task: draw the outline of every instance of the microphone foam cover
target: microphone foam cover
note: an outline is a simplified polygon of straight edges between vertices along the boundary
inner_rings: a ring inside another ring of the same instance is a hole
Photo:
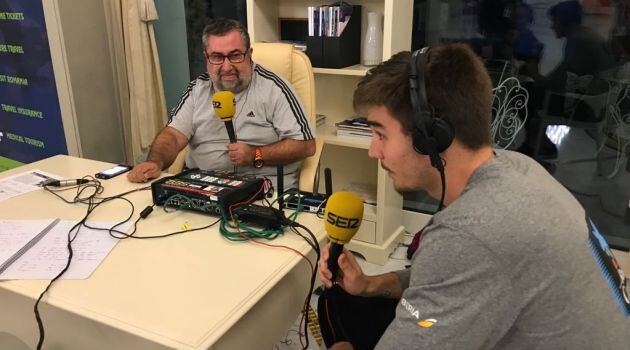
[[[334,243],[340,244],[344,244],[348,243],[358,230],[362,220],[364,207],[362,198],[356,194],[351,192],[334,192],[328,199],[325,209],[324,218],[325,216],[325,227],[329,240]]]
[[[212,104],[216,114],[223,122],[231,121],[235,113],[236,108],[235,105],[235,99],[233,93],[230,91],[220,91],[213,94],[212,99]]]

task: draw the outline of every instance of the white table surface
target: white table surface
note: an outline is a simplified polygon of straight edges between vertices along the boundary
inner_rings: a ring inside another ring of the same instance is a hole
[[[170,348],[183,349],[271,349],[297,317],[307,293],[311,270],[302,258],[288,250],[227,241],[219,235],[218,225],[213,228],[162,239],[143,240],[129,239],[120,242],[87,280],[62,280],[55,283],[40,306],[46,332],[45,349],[154,349]],[[40,280],[0,281],[0,330],[16,336],[31,347],[35,346],[38,334],[33,309],[34,302],[49,281]],[[60,217],[69,220],[78,220],[85,214],[86,206],[81,204],[66,204],[42,190],[0,202],[0,219],[43,219]],[[0,178],[35,168],[70,178],[77,178],[106,169],[111,164],[66,156],[57,156],[1,173]],[[185,221],[192,227],[199,227],[215,221],[216,217],[181,211],[167,214],[158,206],[146,220],[141,220],[137,235],[154,235],[179,230]],[[114,200],[93,213],[93,220],[121,220],[130,214],[129,204]],[[105,197],[145,185],[129,183],[123,175],[103,181]],[[288,232],[271,243],[291,246],[315,260],[313,251],[300,237]],[[298,221],[311,229],[321,242],[325,236],[322,221],[311,214],[301,214]],[[150,191],[143,191],[126,196],[136,205],[135,219],[143,208],[152,203]]]

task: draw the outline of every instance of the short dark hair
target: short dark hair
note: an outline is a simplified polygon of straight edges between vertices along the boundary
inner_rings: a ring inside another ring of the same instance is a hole
[[[250,47],[250,38],[246,27],[241,23],[237,21],[232,19],[222,18],[214,19],[204,28],[202,38],[202,42],[204,50],[206,50],[208,45],[208,40],[210,36],[223,36],[235,30],[240,32],[243,41],[245,46],[245,50],[248,50]]]
[[[581,24],[582,20],[583,10],[581,5],[578,1],[574,0],[560,2],[553,6],[548,10],[548,14],[552,19],[557,21],[563,25],[577,25]]]
[[[447,44],[435,47],[430,50],[425,70],[425,82],[428,102],[433,108],[436,115],[450,123],[458,140],[469,149],[475,150],[490,144],[490,126],[492,91],[492,84],[486,68],[481,61],[467,45],[461,44]],[[405,51],[393,55],[389,60],[370,70],[366,76],[361,79],[354,93],[353,104],[355,111],[364,116],[368,108],[375,106],[385,106],[391,115],[402,124],[403,132],[408,134],[413,131],[414,125],[412,109],[410,100],[409,77],[411,52]]]

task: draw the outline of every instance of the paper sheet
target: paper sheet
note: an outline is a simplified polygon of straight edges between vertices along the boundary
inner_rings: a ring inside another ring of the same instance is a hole
[[[68,231],[78,222],[74,221],[61,221],[36,244],[3,272],[0,276],[0,280],[13,279],[52,279],[65,267],[68,256],[67,243]],[[69,268],[60,279],[87,279],[120,240],[110,237],[107,231],[92,230],[82,227],[72,244],[73,252],[73,258]],[[88,222],[91,227],[110,227],[117,223],[111,222]],[[118,227],[117,230],[125,232],[129,229],[131,222]],[[4,221],[0,221],[0,225],[4,225]],[[0,241],[0,246],[5,244]],[[15,231],[15,236],[19,233]]]
[[[43,230],[46,226],[52,222],[53,220],[0,220],[0,266],[16,253]]]
[[[52,179],[60,180],[62,177],[35,169],[34,169],[27,172],[17,174],[6,178],[0,179],[0,201],[1,201],[23,194],[31,192],[36,190],[41,189],[41,184]]]

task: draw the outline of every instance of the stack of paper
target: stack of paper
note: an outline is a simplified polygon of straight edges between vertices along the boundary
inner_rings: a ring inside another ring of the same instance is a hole
[[[326,116],[322,114],[316,114],[316,126],[319,127],[324,125],[326,120]]]
[[[367,118],[359,117],[361,118],[352,118],[336,123],[337,133],[338,136],[344,136],[366,138],[370,138],[372,134],[371,130],[367,123]]]

